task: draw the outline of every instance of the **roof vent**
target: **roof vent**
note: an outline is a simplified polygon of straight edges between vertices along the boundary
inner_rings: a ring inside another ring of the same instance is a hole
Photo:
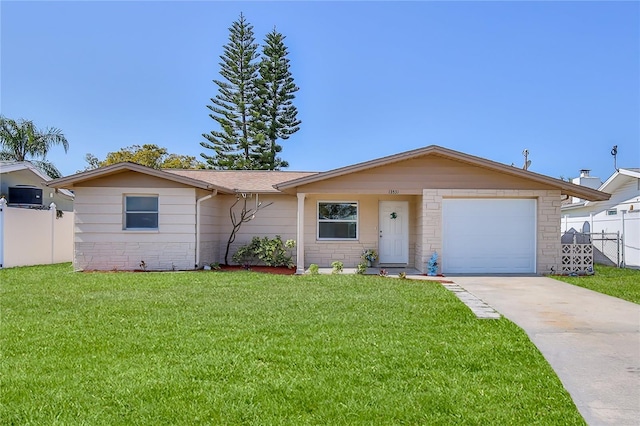
[[[581,169],[580,172],[580,177],[589,177],[590,170],[588,169]]]

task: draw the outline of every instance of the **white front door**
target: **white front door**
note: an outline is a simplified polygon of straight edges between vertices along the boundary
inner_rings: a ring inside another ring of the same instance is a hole
[[[381,201],[379,205],[379,264],[408,264],[409,254],[409,209],[407,201]]]

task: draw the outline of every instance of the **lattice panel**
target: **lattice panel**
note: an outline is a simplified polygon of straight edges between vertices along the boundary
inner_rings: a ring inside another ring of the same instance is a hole
[[[593,246],[590,244],[562,244],[561,274],[576,273],[580,275],[593,271]]]

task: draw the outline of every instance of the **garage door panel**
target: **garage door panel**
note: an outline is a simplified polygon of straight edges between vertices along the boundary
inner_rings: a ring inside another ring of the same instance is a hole
[[[533,265],[529,258],[523,258],[516,260],[512,258],[504,258],[497,257],[489,269],[481,256],[477,258],[462,258],[454,259],[450,264],[446,273],[483,274],[494,273],[498,274],[515,273],[533,273]]]
[[[535,272],[535,222],[536,209],[535,200],[529,199],[452,199],[443,201],[443,273],[528,273]]]

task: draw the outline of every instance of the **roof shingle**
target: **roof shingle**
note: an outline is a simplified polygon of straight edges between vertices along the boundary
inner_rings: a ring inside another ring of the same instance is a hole
[[[163,171],[198,180],[239,192],[268,193],[277,193],[281,192],[274,188],[274,185],[293,180],[317,174],[317,172],[275,171],[239,170],[198,170],[176,169],[163,169]]]

